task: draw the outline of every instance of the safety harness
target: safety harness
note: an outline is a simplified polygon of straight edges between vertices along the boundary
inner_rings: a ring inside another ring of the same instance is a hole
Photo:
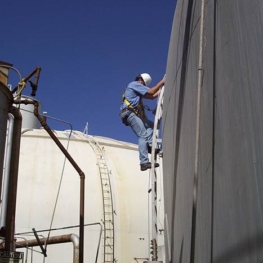
[[[127,105],[128,109],[135,113],[138,117],[142,118],[146,118],[146,115],[144,110],[144,106],[142,100],[142,98],[140,98],[140,100],[139,104],[135,107],[132,106],[130,102],[129,102],[125,96],[125,93],[126,87],[122,95],[122,101]]]

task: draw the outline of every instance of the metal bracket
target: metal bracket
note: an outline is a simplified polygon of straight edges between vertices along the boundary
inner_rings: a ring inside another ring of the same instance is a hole
[[[37,233],[35,229],[33,227],[32,230],[35,236],[39,246],[40,246],[42,252],[45,257],[47,257],[46,250],[47,249],[44,249],[41,243]]]

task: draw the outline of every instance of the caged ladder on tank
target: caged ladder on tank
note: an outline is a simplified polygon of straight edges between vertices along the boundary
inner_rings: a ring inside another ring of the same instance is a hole
[[[91,146],[93,150],[96,155],[97,163],[100,175],[102,191],[103,205],[103,244],[104,250],[103,255],[103,263],[111,263],[115,262],[114,253],[114,212],[113,205],[112,192],[110,178],[110,172],[106,160],[103,148],[101,148],[99,144],[93,137],[89,136],[88,139]]]

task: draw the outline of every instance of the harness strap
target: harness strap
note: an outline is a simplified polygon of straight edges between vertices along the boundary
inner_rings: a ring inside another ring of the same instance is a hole
[[[144,110],[144,106],[142,100],[142,98],[140,98],[140,100],[139,104],[135,107],[132,106],[130,102],[129,102],[125,96],[125,93],[126,87],[122,95],[123,102],[126,104],[129,109],[135,113],[138,117],[143,118],[147,118]]]
[[[122,101],[127,105],[130,110],[134,112],[137,116],[140,116],[141,111],[143,111],[144,107],[142,101],[142,100],[141,98],[139,104],[135,107],[132,106],[130,102],[126,99],[124,93],[122,95]]]

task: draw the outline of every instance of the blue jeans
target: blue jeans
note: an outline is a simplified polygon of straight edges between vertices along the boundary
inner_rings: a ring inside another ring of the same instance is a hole
[[[152,147],[153,126],[153,122],[147,119],[143,119],[139,118],[136,114],[130,111],[127,111],[121,114],[121,118],[126,120],[127,125],[131,127],[133,131],[136,135],[138,137],[138,141],[139,153],[140,164],[148,163],[149,162],[148,153],[148,145]]]

